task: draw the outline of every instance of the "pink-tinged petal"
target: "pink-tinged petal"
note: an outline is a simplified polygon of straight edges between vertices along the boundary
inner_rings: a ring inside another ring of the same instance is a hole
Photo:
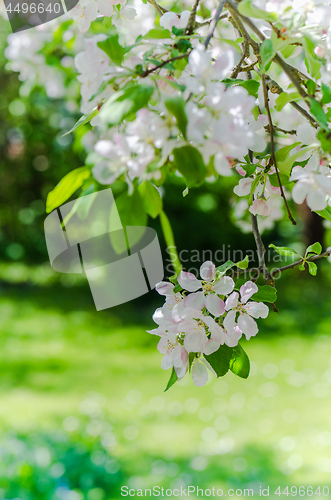
[[[161,295],[167,296],[168,295],[174,295],[173,288],[174,290],[174,285],[171,283],[160,281],[162,282],[157,283],[155,287],[155,290]]]
[[[216,295],[208,294],[205,298],[205,304],[207,309],[210,313],[216,317],[218,317],[224,314],[225,310],[225,305],[223,300]]]
[[[200,387],[204,386],[207,383],[208,379],[208,373],[206,368],[202,363],[197,360],[193,363],[191,370],[192,379],[195,386]]]
[[[191,333],[186,333],[184,341],[184,346],[187,352],[202,352],[205,344],[208,340],[208,336],[203,332],[199,333],[195,331]]]
[[[252,295],[254,295],[257,291],[258,293],[258,288],[256,284],[251,281],[247,281],[244,285],[241,286],[240,291],[241,299],[242,303],[246,303]]]
[[[244,176],[246,175],[246,171],[239,165],[235,167],[237,172],[238,172],[239,175]]]
[[[226,157],[223,153],[220,152],[215,155],[214,162],[215,169],[217,173],[223,176],[228,177],[233,175],[233,171],[230,163]]]
[[[216,341],[220,344],[224,344],[224,330],[221,326],[217,324],[213,318],[209,316],[205,316],[204,319],[205,324],[207,325],[211,333],[211,338]]]
[[[223,321],[223,325],[226,330],[228,331],[232,331],[234,328],[236,324],[235,322],[236,316],[236,311],[232,310],[230,310],[225,317]]]
[[[269,213],[269,208],[266,200],[262,199],[256,199],[253,201],[253,205],[249,208],[249,211],[254,215],[260,215],[264,217],[266,217]]]
[[[185,349],[181,346],[180,345],[176,345],[174,349],[173,356],[173,365],[177,374],[178,377],[181,378],[185,375],[187,367],[188,361],[188,354]]]
[[[232,51],[230,50],[226,50],[216,61],[213,66],[212,73],[212,77],[213,79],[222,80],[232,71],[235,65],[234,55]]]
[[[223,277],[217,280],[214,285],[213,287],[214,291],[218,294],[227,295],[231,293],[233,291],[235,284],[232,278],[227,276],[228,277]]]
[[[254,319],[252,318],[247,314],[240,314],[239,318],[238,319],[238,325],[240,329],[245,335],[248,341],[251,337],[256,335],[258,331],[258,327]]]
[[[163,357],[161,363],[161,368],[165,370],[166,370],[172,367],[173,366],[172,357],[172,353],[166,353]]]
[[[216,272],[216,268],[212,261],[207,261],[203,263],[200,268],[200,274],[201,278],[205,281],[211,281],[215,278]]]
[[[182,288],[190,292],[194,292],[201,288],[201,282],[196,278],[194,274],[187,272],[181,271],[178,277],[178,282]]]
[[[205,297],[203,292],[198,292],[188,295],[184,300],[184,307],[196,309],[200,311],[205,307]]]
[[[162,27],[171,31],[172,27],[174,26],[178,27],[180,22],[178,16],[173,12],[166,12],[162,17],[161,15],[159,22],[161,27]]]
[[[227,330],[225,333],[225,344],[230,347],[234,347],[239,344],[238,343],[242,335],[242,332],[238,326],[237,325],[234,329],[229,332]]]
[[[254,318],[265,318],[268,316],[269,310],[268,306],[261,302],[248,302],[244,307],[248,314]]]
[[[220,343],[212,339],[211,339],[209,340],[208,340],[204,347],[203,353],[207,355],[209,355],[215,352],[219,349],[220,345]]]
[[[233,292],[227,299],[225,303],[225,308],[227,311],[231,309],[236,308],[238,304],[239,296],[238,292]]]
[[[249,194],[250,194],[253,179],[249,178],[243,178],[245,179],[240,179],[239,184],[233,189],[234,193],[238,195],[239,196],[245,196]]]

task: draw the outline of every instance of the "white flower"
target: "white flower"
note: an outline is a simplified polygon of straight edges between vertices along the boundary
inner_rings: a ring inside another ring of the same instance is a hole
[[[178,17],[176,13],[170,11],[165,13],[160,19],[160,26],[171,31],[172,31],[172,27],[176,27],[177,28],[182,29],[186,28],[191,12],[186,10],[181,13],[180,17]]]
[[[293,168],[290,181],[297,181],[292,191],[292,195],[293,199],[296,203],[301,204],[306,200],[307,204],[311,210],[321,210],[325,209],[328,203],[327,199],[331,194],[331,178],[325,174],[313,172],[307,167],[303,168],[298,166]]]
[[[225,309],[229,311],[227,316],[229,324],[235,325],[235,320],[237,312],[239,312],[237,323],[240,329],[245,335],[248,340],[258,332],[258,328],[256,323],[253,318],[266,318],[268,314],[269,310],[267,306],[261,302],[247,302],[251,297],[254,294],[258,291],[258,287],[251,281],[249,281],[240,287],[240,292],[241,300],[239,303],[239,295],[237,292],[233,292],[226,301],[225,305]]]
[[[179,344],[177,338],[175,334],[168,334],[166,335],[162,335],[159,342],[157,347],[160,352],[164,355],[161,362],[161,366],[165,371],[173,366],[179,379],[185,375],[188,363],[188,354],[186,350]]]
[[[95,0],[81,0],[69,13],[73,20],[78,23],[78,28],[81,32],[85,32],[89,29],[91,22],[97,18],[98,13],[97,8],[97,4]]]

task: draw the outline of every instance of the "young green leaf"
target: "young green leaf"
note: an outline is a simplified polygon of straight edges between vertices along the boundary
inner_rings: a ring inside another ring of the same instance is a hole
[[[275,303],[277,299],[277,292],[275,288],[269,285],[259,285],[258,288],[258,292],[257,292],[252,296],[252,300],[259,302],[264,302]]]
[[[253,1],[251,0],[242,0],[238,5],[238,9],[239,11],[243,16],[256,18],[261,19],[263,19],[272,23],[276,21],[277,21],[277,14],[273,12],[269,12],[265,10],[262,10],[254,6]]]
[[[315,211],[316,213],[325,219],[331,222],[331,207],[329,206],[328,206],[323,210],[319,211]]]
[[[303,45],[306,57],[305,61],[307,69],[309,73],[313,78],[318,79],[321,77],[321,71],[322,61],[316,56],[315,51],[316,44],[307,36],[303,36]]]
[[[127,117],[134,114],[140,109],[146,107],[154,91],[153,86],[142,84],[132,86],[117,92],[106,101],[99,112],[100,119],[103,124],[112,126],[120,123]]]
[[[322,84],[322,88],[323,96],[321,102],[322,105],[331,103],[331,90],[330,86],[328,86],[323,83]]]
[[[178,379],[178,377],[174,368],[173,366],[172,370],[168,383],[164,392],[168,391],[175,383]]]
[[[184,177],[186,181],[187,187],[192,187],[197,185],[201,183],[205,176],[207,172],[201,153],[195,148],[191,146],[185,146],[183,147],[174,149],[173,153],[174,155],[175,165],[178,170]]]
[[[232,356],[230,360],[230,370],[236,375],[242,378],[248,378],[250,370],[250,362],[248,357],[246,353],[240,344],[239,344],[233,348]]]
[[[182,97],[176,96],[175,97],[171,97],[165,100],[165,105],[168,110],[176,119],[177,124],[178,128],[182,133],[186,140],[186,131],[188,123],[187,114],[186,116],[185,107],[186,103]]]
[[[147,214],[154,218],[158,216],[162,210],[163,203],[159,192],[155,186],[148,181],[144,181],[143,183],[138,186],[138,191],[142,199],[144,208]]]
[[[106,39],[97,43],[98,47],[106,53],[111,60],[117,65],[121,65],[126,51],[125,48],[120,45],[118,41],[120,35],[116,34],[112,34]]]
[[[298,92],[294,92],[290,93],[282,92],[278,97],[276,100],[275,105],[275,110],[279,112],[283,109],[285,105],[291,102],[295,102],[303,98],[301,96]]]
[[[317,263],[311,262],[308,261],[309,273],[314,276],[316,276],[318,268],[316,264]]]
[[[322,247],[320,243],[318,242],[316,242],[308,247],[306,251],[306,256],[310,253],[311,253],[315,254],[320,255],[322,251]]]
[[[156,29],[151,29],[143,38],[148,40],[149,39],[162,39],[171,38],[171,35],[169,30],[168,29],[158,28],[154,28]]]
[[[261,45],[260,49],[260,53],[262,60],[261,68],[260,68],[262,73],[265,73],[267,65],[270,63],[276,54],[276,51],[274,47],[273,43],[271,39],[265,39]]]
[[[72,128],[61,136],[62,137],[63,137],[69,134],[78,128],[91,121],[93,117],[97,115],[99,111],[99,109],[100,108],[96,107],[87,115],[83,115],[75,124]]]
[[[328,123],[326,115],[321,104],[314,99],[313,98],[309,98],[310,109],[311,113],[314,117],[319,125],[324,129],[328,129]]]
[[[46,204],[46,212],[48,213],[52,211],[61,205],[70,198],[74,192],[82,186],[85,180],[89,178],[91,174],[90,168],[86,167],[80,167],[70,172],[65,176],[62,179],[52,191],[48,193]]]
[[[220,346],[218,350],[213,353],[209,355],[204,355],[204,356],[215,372],[218,378],[219,377],[223,376],[228,372],[229,368],[230,360],[232,356],[232,349],[225,344]]]
[[[274,249],[278,254],[283,256],[297,258],[297,257],[302,258],[296,251],[290,248],[284,247],[280,247],[273,245],[275,244],[270,244],[269,247]]]
[[[247,254],[243,260],[236,263],[236,266],[240,269],[247,269],[249,264],[249,258]]]

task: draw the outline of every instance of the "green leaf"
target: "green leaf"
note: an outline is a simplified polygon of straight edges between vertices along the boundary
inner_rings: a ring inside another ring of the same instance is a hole
[[[97,45],[100,49],[104,51],[113,62],[118,65],[121,65],[126,52],[125,48],[120,45],[118,41],[120,35],[116,34],[112,34],[105,40],[98,42]]]
[[[297,46],[295,45],[289,45],[281,49],[281,53],[283,56],[283,57],[287,59],[288,58],[292,55],[293,55],[297,48]]]
[[[244,41],[243,38],[239,37],[236,41],[229,39],[222,38],[221,41],[233,47],[237,52],[241,53],[241,51],[242,51],[240,46],[239,43],[241,43]]]
[[[321,104],[314,99],[313,98],[309,98],[310,109],[311,113],[314,117],[319,125],[325,129],[328,129],[328,123],[326,115]]]
[[[320,243],[318,242],[316,242],[308,247],[305,255],[309,255],[307,254],[312,253],[319,255],[320,255],[322,251],[322,247]]]
[[[170,222],[164,211],[161,211],[160,216],[161,227],[167,247],[167,249],[172,265],[177,276],[178,276],[182,268],[175,243],[173,232],[171,227]]]
[[[153,218],[155,218],[159,215],[162,210],[163,203],[159,192],[156,187],[149,182],[145,181],[138,186],[138,191],[142,199],[145,212]]]
[[[191,146],[185,146],[183,147],[174,149],[173,153],[174,155],[175,166],[184,177],[186,181],[187,187],[192,187],[200,184],[205,177],[207,171],[201,154],[198,150]]]
[[[306,57],[305,61],[307,69],[310,74],[313,78],[318,79],[321,77],[321,71],[320,71],[322,63],[320,59],[316,55],[314,51],[316,44],[309,37],[305,36],[303,38],[303,45]]]
[[[168,110],[176,119],[178,129],[181,131],[186,140],[186,133],[188,121],[187,116],[185,110],[185,106],[186,104],[183,98],[178,96],[174,96],[176,97],[171,97],[165,100],[165,105]]]
[[[298,100],[302,99],[301,94],[300,96],[299,92],[294,92],[290,93],[282,92],[278,97],[276,100],[275,105],[275,110],[279,112],[283,109],[285,105],[293,101],[294,102],[298,101]]]
[[[276,173],[269,175],[269,179],[270,183],[273,187],[279,187],[279,185],[278,178]],[[279,174],[280,179],[282,186],[284,186],[289,183],[289,176],[284,174]]]
[[[283,174],[287,174],[289,175],[294,164],[298,159],[303,156],[303,154],[312,149],[309,147],[304,147],[292,155],[287,158],[286,160],[282,161],[278,161],[277,164],[279,171]]]
[[[188,360],[189,362],[189,372],[191,372],[191,367],[193,362],[196,358],[196,353],[192,352],[191,353],[190,351]]]
[[[154,28],[156,29],[152,29],[142,38],[147,39],[160,39],[171,38],[171,35],[169,30],[161,28]]]
[[[308,260],[309,273],[314,276],[316,276],[318,268],[316,264],[313,262],[309,262]]]
[[[131,238],[130,244],[132,246],[139,242],[145,232],[148,219],[145,209],[143,201],[138,191],[135,189],[131,196],[126,192],[117,197],[110,211],[109,228],[115,227],[115,220],[117,225],[117,213],[118,213],[122,224],[124,228],[128,226],[140,226]],[[110,231],[110,240],[115,250],[119,255],[127,250],[127,244],[123,239],[119,237],[117,231]]]
[[[220,346],[218,350],[213,353],[209,355],[204,355],[205,358],[211,366],[215,372],[218,377],[224,376],[228,372],[229,368],[230,360],[232,356],[232,349],[225,344]]]
[[[265,73],[266,69],[266,67],[272,60],[276,54],[276,51],[274,47],[273,43],[271,39],[265,39],[261,45],[260,49],[260,53],[262,60],[261,68],[260,68],[262,73]]]
[[[90,177],[91,173],[90,169],[87,167],[80,167],[68,173],[47,196],[46,207],[46,212],[48,213],[52,211],[61,205],[71,197],[73,193],[83,185],[84,181]]]
[[[112,126],[120,123],[127,117],[135,113],[142,108],[146,107],[154,91],[153,86],[142,84],[140,85],[136,85],[129,87],[124,90],[118,91],[107,100],[102,107],[99,113],[100,118],[103,124]]]
[[[329,104],[331,101],[331,88],[323,83],[322,84],[322,88],[323,96],[321,102],[321,104]]]
[[[248,357],[246,353],[240,344],[239,344],[233,348],[232,356],[230,362],[230,370],[236,375],[242,378],[248,378],[250,370],[250,362]]]
[[[283,147],[277,150],[277,151],[275,154],[276,160],[277,162],[281,162],[287,159],[293,149],[301,144],[300,142],[296,142],[288,146]]]
[[[239,11],[243,16],[257,18],[259,19],[263,19],[272,23],[273,22],[277,21],[277,14],[273,12],[268,12],[264,10],[262,10],[254,6],[252,0],[242,0],[238,5],[238,9]]]
[[[246,89],[249,94],[257,98],[258,96],[258,91],[260,86],[260,82],[254,79],[248,80],[226,78],[226,79],[222,80],[223,83],[225,83],[227,89],[228,88],[232,86],[241,86]]]
[[[324,152],[331,152],[331,131],[328,129],[320,129],[318,132],[317,137],[320,142],[321,142],[321,146]],[[328,118],[330,122],[330,118],[328,116]]]
[[[174,368],[173,366],[172,370],[168,383],[164,392],[168,391],[175,383],[178,379],[178,377]]]
[[[276,302],[277,298],[277,292],[275,288],[269,285],[259,285],[258,288],[258,292],[257,292],[252,296],[252,300],[259,302],[267,302],[272,303]]]
[[[255,172],[258,165],[256,164],[248,163],[246,164],[241,164],[240,167],[244,169],[246,172],[246,177],[252,176],[251,175]]]
[[[286,247],[280,247],[273,245],[275,244],[270,244],[269,247],[274,249],[279,255],[290,257],[297,258],[297,257],[302,258],[296,251],[290,248]]]
[[[236,263],[236,266],[240,269],[247,269],[249,264],[249,258],[247,254],[243,260]]]
[[[314,211],[323,218],[331,222],[331,207],[329,206],[327,206],[324,210],[318,211]]]
[[[89,122],[90,122],[91,119],[98,114],[99,110],[98,106],[97,106],[87,115],[83,115],[75,124],[72,128],[61,136],[62,137],[63,137],[69,134],[79,127],[80,127]]]

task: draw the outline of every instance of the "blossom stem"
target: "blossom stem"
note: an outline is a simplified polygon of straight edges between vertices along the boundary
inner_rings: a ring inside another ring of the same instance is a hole
[[[302,258],[301,260],[297,261],[285,266],[278,268],[270,273],[271,277],[273,278],[278,274],[285,270],[291,269],[295,267],[300,265],[305,262],[311,262],[317,260],[321,258],[327,257],[331,255],[331,247],[330,249],[323,253],[319,255],[315,255],[307,258],[306,259]]]
[[[271,160],[275,168],[278,181],[281,193],[281,195],[284,200],[285,205],[287,210],[288,216],[293,225],[296,225],[296,222],[293,217],[289,208],[284,191],[280,178],[279,171],[277,165],[275,152],[274,135],[274,128],[273,124],[269,105],[268,88],[266,82],[265,74],[261,74],[263,89],[265,106],[267,113],[269,125],[269,129],[271,149]]]
[[[216,13],[210,24],[210,27],[204,43],[205,49],[207,49],[207,48],[212,37],[213,37],[216,26],[220,18],[221,14],[226,2],[226,0],[220,0]]]
[[[256,215],[251,214],[252,228],[252,230],[256,244],[259,264],[259,269],[262,271],[265,282],[268,278],[268,272],[266,267],[264,255],[265,253],[265,249],[261,236],[259,229]]]

